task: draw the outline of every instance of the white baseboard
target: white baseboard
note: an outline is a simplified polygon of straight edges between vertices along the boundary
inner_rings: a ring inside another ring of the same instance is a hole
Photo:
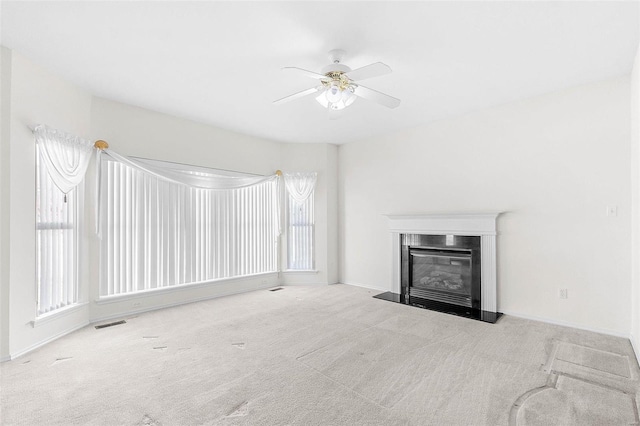
[[[282,283],[278,286],[325,286],[330,285],[330,284],[323,282],[313,282],[305,283],[307,282],[303,283]]]
[[[632,346],[633,351],[636,359],[636,363],[639,363],[639,358],[640,352],[637,351],[640,349],[640,347],[637,345],[635,337],[632,332],[629,335],[629,339]]]
[[[259,284],[252,288],[235,291],[223,292],[212,295],[203,296],[183,301],[176,302],[156,305],[151,306],[136,310],[116,314],[93,318],[89,319],[91,324],[104,321],[129,317],[143,313],[178,306],[212,299],[239,294],[245,293],[257,290],[263,290],[279,286],[272,283],[270,284]]]
[[[569,322],[552,319],[548,318],[529,315],[511,311],[504,311],[500,310],[503,314],[515,317],[531,320],[562,326],[609,335],[629,339],[629,334],[626,333],[608,329],[593,327],[586,326]]]
[[[3,356],[5,357],[0,357],[0,363],[7,362],[5,361],[10,361],[11,359],[11,357],[9,356]]]
[[[88,322],[84,322],[80,324],[75,326],[49,337],[26,348],[15,353],[11,353],[8,360],[13,360],[47,344],[64,336],[82,328],[90,324]]]
[[[358,287],[374,290],[382,292],[387,292],[391,291],[390,289],[386,288],[385,289],[372,286],[358,283],[357,283],[340,282],[336,284],[343,284]]]

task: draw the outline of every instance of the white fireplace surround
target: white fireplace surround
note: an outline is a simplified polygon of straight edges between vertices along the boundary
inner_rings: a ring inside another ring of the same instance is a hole
[[[497,217],[502,212],[490,212],[488,213],[452,213],[413,215],[387,215],[390,231],[392,235],[392,292],[400,294],[401,270],[401,234],[481,236],[481,309],[490,312],[497,312],[497,304],[496,227]]]

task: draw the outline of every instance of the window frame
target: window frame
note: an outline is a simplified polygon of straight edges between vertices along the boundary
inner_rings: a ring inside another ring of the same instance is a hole
[[[285,195],[286,199],[285,203],[286,207],[286,239],[285,272],[316,272],[316,255],[315,244],[316,240],[315,213],[315,187],[303,205],[305,205],[310,202],[311,216],[311,224],[298,224],[294,226],[310,227],[310,240],[309,245],[307,248],[310,253],[309,267],[301,268],[296,268],[291,262],[291,254],[293,249],[292,244],[292,229],[294,225],[292,225],[291,212],[292,204],[301,204],[296,202],[288,191],[285,191]]]

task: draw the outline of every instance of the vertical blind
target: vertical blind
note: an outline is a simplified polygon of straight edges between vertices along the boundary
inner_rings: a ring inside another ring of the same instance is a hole
[[[287,269],[292,270],[310,270],[314,269],[314,255],[313,251],[314,241],[314,192],[313,192],[302,202],[296,201],[289,193],[287,202],[288,206],[287,245]]]
[[[77,223],[78,204],[77,199],[77,187],[65,195],[53,182],[41,158],[40,147],[36,144],[36,271],[37,293],[37,315],[45,314],[78,302],[77,273],[78,242]]]
[[[278,262],[277,253],[278,222],[277,211],[277,185],[274,180],[239,189],[213,190],[196,188],[165,181],[119,162],[102,159],[102,209],[101,275],[100,296],[124,294],[180,285],[276,271]],[[185,169],[184,172],[199,174],[204,172]]]

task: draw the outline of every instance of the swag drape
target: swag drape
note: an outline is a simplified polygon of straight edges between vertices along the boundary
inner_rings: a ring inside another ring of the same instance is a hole
[[[242,188],[277,179],[277,174],[266,176],[234,177],[210,175],[200,175],[150,164],[136,159],[123,156],[107,148],[101,151],[114,159],[136,170],[144,172],[166,181],[202,189],[221,190]]]
[[[198,174],[191,172],[178,170],[149,164],[149,163],[121,155],[107,148],[98,151],[97,162],[96,185],[96,212],[97,216],[96,225],[96,233],[100,236],[102,218],[101,198],[102,200],[101,192],[102,188],[101,181],[101,155],[107,155],[114,160],[126,165],[136,170],[165,181],[194,188],[213,190],[229,190],[245,188],[274,180],[279,189],[279,182],[278,175],[237,177],[223,176],[208,174]],[[277,221],[277,233],[281,234],[281,226],[279,218]],[[279,201],[276,205],[278,219],[280,216],[280,208]]]
[[[317,172],[284,172],[283,175],[286,188],[292,199],[300,204],[305,202],[310,195],[314,190],[317,178]]]
[[[85,175],[91,157],[93,146],[93,142],[62,131],[50,128],[41,124],[36,127],[33,132],[35,136],[36,142],[39,146],[42,160],[50,176],[54,183],[64,194],[68,193],[82,181]]]

